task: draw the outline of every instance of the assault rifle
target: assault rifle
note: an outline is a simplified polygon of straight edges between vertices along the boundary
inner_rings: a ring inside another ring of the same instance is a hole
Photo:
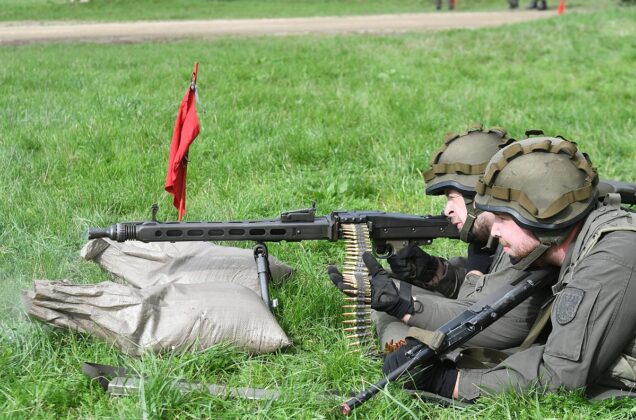
[[[118,223],[106,228],[89,228],[88,239],[107,238],[120,242],[135,240],[146,242],[219,241],[255,241],[254,253],[263,299],[269,308],[276,306],[276,302],[270,302],[268,290],[269,272],[268,251],[265,243],[286,241],[295,242],[306,240],[321,240],[336,241],[345,238],[344,225],[364,225],[368,230],[368,235],[372,243],[372,250],[379,258],[387,258],[409,244],[427,245],[437,238],[459,239],[459,231],[443,216],[425,216],[375,211],[335,211],[325,216],[315,216],[315,201],[310,208],[283,212],[278,219],[222,222],[156,222],[157,207],[153,206],[153,220],[146,222],[130,222]]]
[[[349,415],[351,411],[375,395],[389,383],[397,380],[405,374],[411,375],[421,372],[430,367],[438,360],[438,356],[449,352],[457,348],[489,326],[538,290],[548,287],[556,281],[558,272],[558,267],[549,267],[525,272],[523,276],[496,291],[482,300],[477,302],[453,319],[442,326],[436,331],[430,344],[420,344],[409,350],[406,354],[410,359],[402,365],[386,375],[383,379],[349,399],[341,405],[341,411],[344,416]]]

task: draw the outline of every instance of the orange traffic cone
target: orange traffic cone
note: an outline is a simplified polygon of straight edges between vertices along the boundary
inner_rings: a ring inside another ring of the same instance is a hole
[[[565,6],[565,0],[559,0],[559,3],[557,11],[558,15],[562,15],[565,11],[566,7]]]

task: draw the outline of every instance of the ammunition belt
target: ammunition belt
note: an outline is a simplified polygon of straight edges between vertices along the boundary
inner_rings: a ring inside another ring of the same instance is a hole
[[[348,288],[344,291],[350,296],[344,298],[346,302],[343,306],[343,323],[347,339],[352,352],[368,352],[368,347],[373,344],[373,331],[371,317],[371,291],[368,270],[362,259],[363,253],[372,249],[367,224],[343,224],[342,229],[345,242],[346,255],[343,270],[343,279]]]

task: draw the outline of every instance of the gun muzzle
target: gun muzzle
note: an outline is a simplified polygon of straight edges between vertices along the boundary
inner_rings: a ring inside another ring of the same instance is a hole
[[[108,231],[107,229],[97,228],[89,228],[88,233],[88,239],[95,239],[100,238],[109,237]]]
[[[120,242],[123,242],[127,240],[136,240],[136,225],[128,223],[118,223],[105,228],[89,228],[88,235],[88,239],[107,238]]]

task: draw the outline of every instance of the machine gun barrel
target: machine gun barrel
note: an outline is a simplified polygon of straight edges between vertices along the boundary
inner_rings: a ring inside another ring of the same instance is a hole
[[[457,239],[459,235],[455,227],[442,216],[422,216],[374,211],[362,211],[358,212],[336,211],[327,216],[315,217],[315,206],[309,208],[284,212],[279,219],[231,222],[138,222],[118,223],[106,228],[89,228],[88,239],[107,238],[118,241],[137,240],[147,242],[170,241],[232,241],[249,240],[269,242],[284,241],[317,240],[321,239],[335,241],[342,237],[340,223],[367,223],[372,241],[395,242],[390,245],[396,246],[395,240],[417,241],[428,243],[435,238],[441,237]],[[636,205],[636,184],[602,179],[599,183],[600,197],[610,193],[620,193],[622,203],[629,205]]]
[[[144,242],[172,242],[195,241],[235,241],[248,240],[268,242],[331,239],[328,230],[329,224],[326,218],[319,218],[313,222],[303,222],[283,223],[279,220],[222,222],[154,222],[118,223],[104,229],[94,228],[89,229],[89,239],[104,237],[120,242],[131,240],[138,240]]]

